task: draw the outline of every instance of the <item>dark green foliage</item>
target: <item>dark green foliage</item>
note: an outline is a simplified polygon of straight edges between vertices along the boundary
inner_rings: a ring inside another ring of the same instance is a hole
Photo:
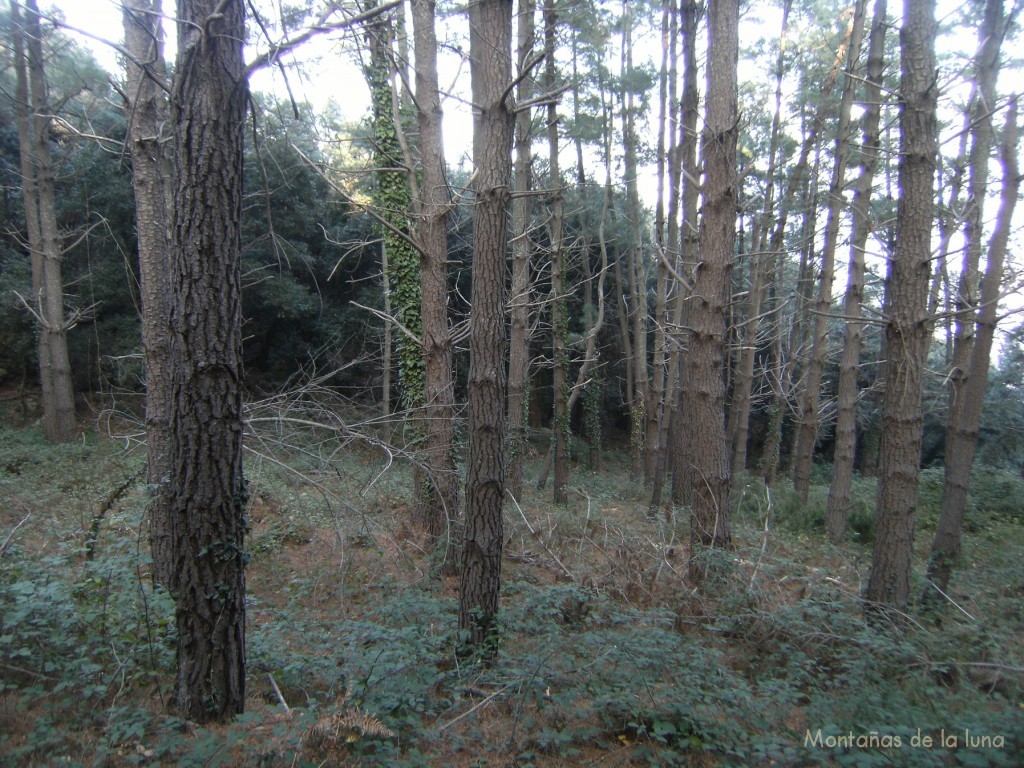
[[[35,375],[38,368],[35,334],[31,316],[23,307],[17,296],[29,296],[31,292],[31,278],[29,262],[22,256],[4,248],[0,253],[0,337],[5,341],[0,347],[0,381],[14,382]]]
[[[982,415],[980,440],[978,450],[980,461],[988,465],[1008,468],[1024,477],[1024,408],[1020,407],[1024,399],[1024,325],[1012,331],[1002,350],[997,364],[990,372],[988,389]]]
[[[243,213],[243,236],[245,341],[244,346],[246,371],[251,381],[271,388],[287,380],[327,345],[338,344],[342,361],[357,357],[363,350],[349,347],[343,341],[364,336],[365,315],[352,314],[346,305],[358,289],[350,283],[349,277],[366,277],[371,266],[360,263],[363,249],[356,244],[368,236],[368,221],[353,216],[326,179],[308,163],[326,162],[318,137],[319,130],[340,133],[345,130],[324,117],[321,122],[310,120],[306,113],[296,118],[290,105],[259,94],[253,98],[257,106],[255,130],[246,145],[245,205]],[[345,253],[327,240],[350,244],[347,262],[335,269]]]
[[[375,178],[376,186],[373,193],[373,204],[379,220],[378,229],[386,255],[392,313],[399,324],[417,339],[422,336],[420,264],[419,252],[411,240],[412,197],[406,164],[399,139],[393,105],[391,74],[393,53],[391,49],[392,21],[386,15],[375,22],[371,28],[370,62],[366,69],[366,76],[370,89],[372,111]],[[399,330],[397,337],[399,380],[403,407],[410,409],[420,406],[424,400],[425,366],[421,346]]]

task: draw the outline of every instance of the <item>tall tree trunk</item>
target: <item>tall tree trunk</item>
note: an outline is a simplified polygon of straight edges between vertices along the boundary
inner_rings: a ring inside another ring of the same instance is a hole
[[[988,168],[994,134],[991,114],[995,107],[1000,48],[1003,35],[1003,3],[987,0],[979,33],[979,47],[974,61],[975,77],[975,90],[968,115],[971,146],[967,169],[968,185],[964,218],[964,250],[955,299],[954,328],[949,363],[948,386],[947,432],[945,451],[947,471],[951,462],[955,463],[961,451],[959,428],[965,400],[962,394],[967,382],[974,338],[978,299],[980,261],[982,252],[984,199],[987,190]]]
[[[424,367],[424,422],[426,434],[426,461],[429,484],[423,503],[426,526],[431,536],[440,537],[457,511],[458,493],[458,478],[453,455],[454,427],[454,394],[452,364],[452,347],[448,318],[447,222],[450,205],[450,193],[445,176],[442,125],[443,114],[439,95],[434,0],[412,0],[413,43],[416,61],[415,76],[417,115],[422,168],[421,197],[419,204],[418,238],[421,254],[420,268],[422,291],[421,312]]]
[[[511,286],[507,421],[509,445],[507,458],[506,491],[515,499],[521,498],[523,486],[523,462],[527,447],[526,430],[528,404],[526,394],[529,377],[529,346],[530,266],[531,244],[529,233],[532,210],[532,154],[531,146],[532,114],[531,109],[521,109],[515,116],[515,165],[511,231],[512,277]],[[535,0],[522,0],[518,10],[517,72],[521,79],[517,88],[517,101],[524,102],[530,98],[533,83],[524,71],[533,56],[535,31]]]
[[[839,543],[844,536],[848,514],[856,445],[857,382],[864,324],[859,321],[862,310],[865,268],[865,250],[871,230],[870,199],[879,152],[879,127],[887,6],[886,0],[876,0],[868,50],[860,158],[860,170],[851,202],[852,218],[849,265],[844,304],[846,322],[837,396],[837,414],[834,462],[826,515],[826,530],[831,541]]]
[[[177,707],[182,716],[197,722],[223,721],[243,711],[245,696],[245,647],[244,510],[246,494],[242,468],[241,245],[244,122],[248,92],[242,47],[245,36],[244,6],[241,0],[178,0],[178,50],[172,101],[176,163],[171,288],[172,404],[170,478],[166,490],[174,535],[174,580],[170,586],[176,601],[177,651]]]
[[[23,192],[32,264],[37,319],[40,323],[39,356],[44,428],[48,441],[65,444],[74,438],[76,429],[73,386],[67,343],[68,324],[65,315],[62,269],[62,244],[57,222],[54,173],[50,147],[50,116],[40,20],[36,0],[28,0],[25,24],[21,23],[20,6],[12,0],[11,13],[14,39],[20,158],[23,181]]]
[[[845,42],[839,45],[829,74],[823,86],[821,101],[803,135],[799,158],[792,168],[784,193],[780,196],[777,216],[768,246],[768,258],[774,260],[773,289],[777,305],[780,297],[786,257],[783,247],[785,243],[788,218],[799,190],[803,189],[804,209],[802,231],[801,259],[798,282],[798,306],[795,312],[787,350],[782,337],[784,331],[781,317],[775,318],[776,332],[772,347],[772,399],[769,408],[769,423],[761,467],[767,484],[773,483],[780,462],[783,424],[792,389],[795,359],[802,345],[804,308],[808,306],[811,287],[808,264],[810,252],[813,248],[815,217],[817,202],[816,184],[809,183],[806,178],[812,151],[814,155],[812,179],[817,179],[820,162],[821,131],[827,114],[828,100],[842,67],[848,47]]]
[[[852,120],[851,113],[856,85],[859,80],[855,76],[858,66],[866,13],[866,0],[857,0],[847,33],[848,47],[845,70],[846,74],[839,109],[839,117],[828,200],[828,209],[822,250],[820,278],[813,314],[811,348],[797,422],[799,433],[797,443],[799,450],[794,463],[794,488],[802,500],[807,502],[822,399],[821,386],[827,348],[829,314],[831,310],[835,257],[838,244],[842,205],[845,201],[846,171],[849,155]]]
[[[549,156],[550,211],[549,226],[551,277],[551,304],[553,383],[553,413],[552,432],[554,468],[553,501],[557,504],[567,503],[569,422],[567,383],[568,353],[567,348],[568,320],[563,281],[564,263],[563,232],[563,194],[559,158],[558,110],[556,100],[551,96],[547,106],[547,132]],[[553,94],[557,87],[556,49],[557,13],[554,0],[545,0],[543,9],[545,53],[545,86],[549,94]]]
[[[649,406],[647,359],[647,335],[646,268],[643,254],[642,231],[642,213],[637,182],[638,166],[637,152],[639,140],[635,130],[636,110],[634,92],[623,82],[621,97],[623,141],[623,171],[626,190],[627,256],[627,284],[629,295],[629,317],[632,325],[633,395],[630,402],[631,424],[631,478],[651,480],[652,473],[648,473],[648,453],[645,432],[646,410]],[[633,68],[632,22],[632,0],[623,0],[622,51],[622,76],[627,79]]]
[[[759,329],[762,323],[761,312],[765,290],[765,280],[770,261],[762,246],[762,225],[755,220],[753,228],[750,257],[750,278],[748,302],[748,317],[737,331],[741,336],[741,347],[734,375],[733,404],[730,410],[730,423],[732,427],[728,430],[731,440],[731,472],[733,477],[746,470],[754,366],[759,337]]]
[[[374,202],[380,218],[379,228],[384,252],[391,309],[401,330],[397,337],[398,377],[402,406],[415,443],[424,436],[425,367],[422,318],[421,256],[411,236],[410,217],[413,206],[408,164],[404,156],[399,134],[397,107],[392,78],[395,69],[392,48],[394,22],[390,13],[381,13],[370,22],[368,32],[370,55],[365,75],[370,88],[374,138]],[[414,518],[431,532],[443,528],[443,521],[430,519],[438,511],[421,467],[417,466],[413,469],[414,487]],[[376,0],[372,0],[368,7],[376,7]]]
[[[695,273],[692,295],[686,300],[685,325],[689,334],[688,366],[684,380],[682,420],[687,429],[687,479],[691,510],[691,558],[705,547],[731,547],[728,499],[730,476],[724,413],[725,391],[723,376],[725,362],[727,326],[726,322],[735,237],[737,191],[736,160],[738,125],[737,116],[738,0],[724,0],[709,5],[706,119],[702,140],[704,168],[703,206],[698,249],[700,262]],[[700,561],[692,559],[691,576],[699,580],[702,572]]]
[[[669,427],[674,409],[678,366],[675,346],[670,335],[681,325],[682,299],[681,293],[683,286],[670,274],[669,266],[678,274],[682,271],[679,244],[679,220],[681,181],[681,155],[679,145],[680,103],[677,98],[678,82],[678,57],[679,13],[675,3],[666,3],[663,9],[663,29],[662,120],[659,129],[659,155],[665,154],[664,171],[659,165],[659,173],[668,176],[668,199],[667,220],[664,227],[656,227],[658,259],[656,306],[653,395],[656,407],[647,428],[655,431],[656,454],[649,514],[656,514],[661,505],[668,461]],[[659,180],[659,200],[663,194],[663,182]]]
[[[684,274],[692,274],[697,268],[699,184],[697,123],[699,116],[699,101],[697,51],[698,24],[704,5],[692,0],[684,0],[680,7],[683,50],[683,79],[681,99],[680,160],[682,176],[682,219],[679,238],[679,263]],[[671,500],[676,505],[687,503],[688,497],[688,429],[681,428],[679,415],[681,411],[685,384],[683,379],[686,362],[685,341],[682,318],[686,306],[687,296],[680,294],[675,327],[678,335],[669,365],[678,382],[678,392],[673,398],[668,441],[673,447]],[[689,293],[692,287],[682,286]]]
[[[650,383],[650,402],[647,409],[645,456],[646,480],[653,484],[658,476],[658,463],[663,454],[662,432],[661,427],[665,406],[667,349],[668,299],[670,283],[669,258],[675,258],[675,249],[667,235],[665,218],[666,196],[665,184],[668,166],[675,156],[675,130],[669,112],[677,118],[678,109],[675,98],[675,17],[674,2],[665,2],[662,6],[662,46],[659,79],[659,109],[657,163],[657,196],[655,220],[655,250],[658,256],[655,277],[654,336]],[[678,201],[676,197],[674,213],[678,214]],[[672,188],[668,195],[676,195],[676,188]],[[666,147],[670,136],[672,148]]]
[[[169,112],[164,89],[167,77],[163,48],[162,9],[160,0],[128,0],[123,7],[126,59],[126,111],[129,149],[132,164],[142,303],[142,336],[145,358],[146,396],[147,484],[157,490],[149,507],[151,548],[154,581],[165,586],[172,580],[172,527],[158,487],[167,479],[171,413],[170,322],[170,283],[172,179],[173,170],[168,151]]]
[[[49,353],[48,340],[42,330],[43,286],[43,260],[42,237],[36,168],[34,135],[35,125],[28,80],[28,66],[25,48],[26,31],[22,21],[20,4],[11,0],[10,9],[16,79],[15,94],[16,119],[19,142],[19,153],[23,201],[30,256],[32,283],[32,298],[39,312],[37,316],[41,325],[38,343],[40,382],[44,407],[53,402],[52,377],[42,375],[44,370],[49,370]]]
[[[886,386],[881,443],[875,542],[866,598],[874,607],[904,611],[908,602],[922,433],[922,389],[925,358],[933,324],[927,312],[937,144],[935,43],[936,29],[934,0],[905,0],[901,38],[899,196],[896,243],[887,284],[887,314],[885,332],[887,345]]]
[[[731,469],[733,478],[746,469],[753,378],[761,318],[760,318],[766,280],[773,265],[774,257],[770,250],[762,248],[761,244],[774,216],[774,195],[776,170],[778,161],[781,127],[782,84],[785,73],[785,57],[787,46],[788,23],[792,0],[786,0],[783,6],[779,50],[776,61],[775,82],[775,103],[769,145],[768,166],[765,183],[765,200],[762,222],[755,226],[755,245],[752,249],[752,274],[749,301],[749,317],[743,329],[743,343],[739,363],[736,369],[733,408],[735,415],[735,431],[732,442],[732,460]]]
[[[808,354],[807,339],[812,323],[812,297],[814,286],[814,247],[818,222],[818,208],[819,194],[818,183],[822,152],[820,142],[815,151],[814,172],[805,181],[803,198],[805,202],[802,212],[799,240],[799,256],[796,286],[796,300],[788,342],[786,364],[784,402],[801,401],[806,384],[805,367]],[[796,470],[793,458],[802,454],[801,440],[806,436],[797,428],[790,455],[790,471]]]
[[[503,435],[506,382],[503,357],[505,345],[504,300],[505,253],[511,176],[511,153],[515,117],[507,101],[511,80],[511,0],[480,0],[469,5],[471,78],[474,113],[473,154],[475,203],[473,209],[474,238],[468,398],[469,426],[466,490],[466,521],[461,580],[459,626],[472,646],[480,646],[494,633],[500,588],[502,544],[502,513],[504,490]]]
[[[1011,104],[1001,151],[1004,175],[1001,208],[990,246],[979,311],[977,274],[982,248],[983,203],[987,189],[988,163],[994,136],[991,114],[995,107],[1001,43],[1005,32],[1002,1],[987,0],[979,36],[979,50],[975,60],[977,99],[972,106],[972,143],[970,160],[964,258],[957,295],[956,333],[954,338],[952,368],[949,378],[949,401],[943,502],[928,569],[929,581],[942,592],[946,592],[959,549],[971,467],[977,443],[981,408],[987,383],[990,353],[1000,291],[1008,228],[1020,181],[1016,173],[1016,103]],[[977,339],[974,328],[977,313]],[[927,589],[926,596],[935,597]]]

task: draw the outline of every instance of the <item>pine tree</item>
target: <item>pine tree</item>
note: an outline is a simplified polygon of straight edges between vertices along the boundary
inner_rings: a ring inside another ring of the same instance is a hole
[[[865,595],[870,605],[884,613],[890,608],[902,613],[908,604],[922,433],[922,394],[925,359],[933,325],[927,306],[934,202],[933,185],[937,154],[937,128],[936,109],[938,94],[935,65],[935,0],[905,0],[900,38],[901,45],[899,189],[896,242],[886,286],[885,319],[886,366],[875,539],[870,577]]]
[[[480,0],[469,5],[472,96],[474,105],[473,162],[475,170],[473,220],[474,234],[468,406],[469,449],[467,458],[465,531],[461,580],[459,625],[471,645],[479,647],[493,636],[500,589],[503,536],[504,454],[505,363],[504,284],[511,174],[511,154],[515,117],[510,105],[512,0]]]
[[[177,664],[176,703],[181,715],[197,722],[223,721],[243,711],[245,699],[245,484],[242,471],[241,246],[243,139],[248,90],[242,49],[245,36],[244,7],[242,0],[178,0],[178,50],[172,94],[175,158],[171,285],[172,405],[170,475],[165,491],[173,534],[174,579],[169,586],[176,602]]]

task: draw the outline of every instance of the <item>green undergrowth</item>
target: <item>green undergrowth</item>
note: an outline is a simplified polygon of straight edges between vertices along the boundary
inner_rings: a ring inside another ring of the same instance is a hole
[[[0,615],[0,754],[5,765],[366,766],[605,765],[670,766],[1016,766],[1024,753],[1024,700],[1021,687],[1024,574],[1021,525],[1008,503],[986,514],[978,500],[951,598],[957,603],[934,615],[914,612],[903,630],[864,623],[858,598],[871,553],[856,533],[840,548],[827,544],[809,512],[802,517],[784,492],[745,481],[734,489],[736,552],[709,556],[702,590],[687,581],[685,510],[648,517],[645,498],[621,474],[577,472],[568,505],[557,508],[531,490],[506,516],[506,562],[498,647],[489,659],[458,656],[456,582],[435,577],[423,541],[406,527],[408,478],[398,466],[379,474],[387,458],[352,451],[331,468],[305,467],[315,485],[268,463],[249,462],[252,493],[248,614],[248,701],[246,713],[227,726],[197,727],[172,715],[174,644],[173,604],[150,586],[143,528],[146,488],[138,481],[111,505],[110,494],[137,471],[143,458],[115,442],[90,436],[77,445],[53,449],[32,432],[0,432],[0,439]],[[85,542],[93,527],[99,532],[89,560]],[[918,567],[931,538],[920,536]]]

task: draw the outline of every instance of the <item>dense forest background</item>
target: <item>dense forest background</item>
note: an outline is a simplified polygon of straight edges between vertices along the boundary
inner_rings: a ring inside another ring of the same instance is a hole
[[[279,390],[309,364],[340,369],[330,384],[359,403],[382,403],[387,323],[370,310],[384,311],[380,243],[368,210],[373,190],[371,120],[343,123],[339,111],[315,113],[309,105],[258,94],[253,97],[245,159],[244,258],[245,367],[248,385],[256,397]],[[782,461],[785,466],[793,448],[806,330],[818,266],[841,88],[821,88],[837,71],[849,25],[839,6],[797,9],[788,23],[784,69],[786,96],[773,178],[768,178],[778,31],[764,28],[779,15],[749,7],[742,22],[764,32],[744,49],[742,72],[761,76],[742,85],[737,254],[730,301],[732,370],[739,365],[747,327],[751,265],[760,255],[767,183],[778,197],[811,129],[811,172],[788,204],[784,257],[773,274],[757,329],[748,464],[756,466],[763,452],[770,412],[776,407],[769,358],[772,337],[782,333],[792,384],[782,421]],[[68,309],[77,321],[69,342],[76,392],[94,408],[137,409],[142,365],[131,165],[123,149],[126,116],[110,78],[80,46],[61,36],[47,64],[52,98],[61,108],[54,144]],[[649,183],[658,153],[658,62],[641,59],[627,72],[604,52],[618,50],[619,11],[594,8],[588,21],[568,17],[560,53],[577,68],[558,75],[572,88],[559,122],[561,155],[574,157],[562,189],[567,259],[565,302],[573,370],[581,363],[604,246],[608,272],[627,261],[632,226],[639,227],[647,314],[653,313],[659,280],[657,249],[665,236],[664,203],[648,195],[635,223],[626,183],[620,117],[611,101],[630,96],[638,125],[631,139]],[[964,112],[968,107],[970,46],[957,44],[974,31],[973,17],[955,15],[940,30],[943,91],[943,165],[937,182],[950,243],[938,269],[945,311],[937,317],[926,387],[924,467],[942,465],[948,366],[961,241],[955,231],[963,228]],[[3,334],[0,376],[9,398],[16,393],[27,419],[38,374],[32,315],[16,297],[30,295],[14,106],[9,98],[4,108],[3,170],[4,174]],[[978,455],[987,465],[1024,470],[1014,397],[1020,388],[1020,337],[1013,299],[1003,302]],[[630,289],[608,274],[603,285],[607,296],[591,375],[598,384],[599,421],[608,436],[619,440],[630,430],[630,401],[620,315],[634,310],[616,297]],[[883,161],[877,171],[864,299],[866,316],[880,316],[885,263],[895,224],[894,103],[883,103]],[[549,288],[546,209],[534,206],[532,293],[537,297],[532,345],[530,426],[551,426],[550,331],[543,304]],[[870,471],[872,444],[877,441],[879,324],[866,324],[859,368],[858,469]],[[469,311],[470,203],[462,197],[449,226],[452,324],[457,325]],[[843,318],[837,279],[824,373],[822,421],[815,449],[818,462],[831,460]],[[660,11],[652,6],[631,20],[648,56],[660,30]],[[536,147],[534,185],[544,195],[548,162]],[[1002,294],[1016,295],[1016,266],[1011,249]],[[985,222],[992,227],[999,190],[993,183]],[[574,432],[583,435],[583,399],[572,414]],[[457,344],[455,366],[465,371],[468,348]],[[452,170],[448,182],[457,191],[468,179]],[[611,183],[608,210],[602,213],[606,169]],[[602,168],[604,140],[611,139],[611,165]],[[1012,80],[1017,65],[1012,59],[1003,65]],[[531,131],[540,136],[543,124],[538,113]],[[645,332],[653,341],[656,325],[651,319]],[[890,90],[898,73],[887,65]],[[397,405],[397,387],[387,393]]]
[[[178,11],[132,0],[115,41],[124,70],[105,72],[57,10],[13,3],[0,16],[0,609],[0,747],[16,764],[749,765],[1016,765],[1024,751],[1021,711],[1024,487],[1024,337],[1017,125],[1019,2],[871,3],[520,2],[347,4],[178,2]],[[303,100],[302,82],[346,75],[340,98],[367,108]],[[232,23],[237,50],[188,45],[188,31]],[[205,411],[196,390],[210,368],[227,396]],[[153,282],[148,231],[164,242],[165,282]],[[474,145],[446,164],[442,128]],[[178,47],[165,63],[159,21],[178,28]],[[231,637],[201,628],[206,614],[230,616]],[[260,72],[277,73],[273,93],[241,88]],[[165,296],[164,341],[147,326]],[[216,447],[223,411],[233,448]],[[167,381],[153,378],[165,346]],[[208,346],[188,340],[194,318]],[[61,417],[61,373],[71,397]],[[186,461],[208,450],[212,468]],[[322,59],[300,59],[313,40]]]

